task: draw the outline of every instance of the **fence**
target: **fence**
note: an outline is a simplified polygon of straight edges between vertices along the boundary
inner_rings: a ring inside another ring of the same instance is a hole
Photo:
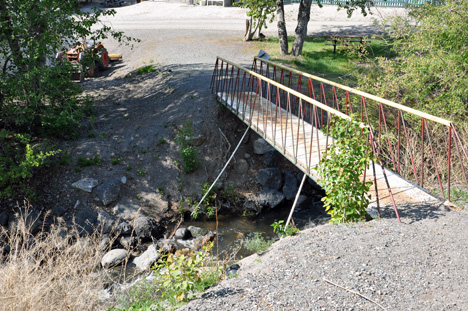
[[[442,0],[369,0],[366,4],[367,6],[388,7],[398,7],[417,6],[421,6],[427,3],[430,4],[439,4],[445,2]],[[312,3],[319,3],[323,5],[345,5],[351,1],[348,0],[312,0]],[[300,0],[293,0],[290,2],[296,3],[300,2]]]

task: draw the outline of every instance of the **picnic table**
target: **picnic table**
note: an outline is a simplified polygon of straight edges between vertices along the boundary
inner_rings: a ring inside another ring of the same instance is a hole
[[[371,41],[366,38],[368,37],[356,35],[342,35],[338,36],[332,36],[327,39],[327,41],[330,41],[334,43],[326,43],[326,45],[333,45],[334,47],[334,55],[336,52],[336,47],[337,45],[341,45],[348,46],[353,44],[354,43],[359,43],[359,48],[361,53],[362,51],[362,46],[368,46]]]

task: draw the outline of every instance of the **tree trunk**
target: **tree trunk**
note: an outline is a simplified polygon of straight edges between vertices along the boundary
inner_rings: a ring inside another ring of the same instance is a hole
[[[288,53],[288,48],[289,50],[288,43],[287,32],[284,13],[284,7],[283,0],[277,0],[276,2],[277,14],[278,22],[277,20],[278,34],[280,46],[280,54],[283,55],[287,55]]]
[[[307,35],[307,26],[310,19],[311,0],[301,0],[299,8],[298,19],[298,23],[295,32],[295,38],[293,43],[292,52],[293,56],[298,56],[302,54],[302,50],[306,35]]]

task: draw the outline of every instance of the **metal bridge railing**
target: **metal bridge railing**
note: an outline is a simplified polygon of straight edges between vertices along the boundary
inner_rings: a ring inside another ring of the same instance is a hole
[[[440,4],[444,2],[444,0],[369,0],[366,4],[367,6],[386,7],[400,7],[417,6],[421,6],[427,4],[431,4],[435,5]],[[350,0],[313,0],[312,3],[319,3],[323,5],[346,5]],[[293,0],[290,2],[296,3],[300,2],[300,0]]]
[[[373,135],[375,150],[385,166],[406,179],[450,201],[453,186],[462,191],[468,191],[468,181],[467,177],[468,163],[468,154],[452,122],[390,101],[364,92],[266,60],[255,57],[252,66],[252,71],[277,83],[313,99],[314,111],[315,125],[320,128],[327,123],[327,116],[317,103],[332,108],[346,115],[353,113],[358,115],[361,121],[369,126]],[[297,114],[300,109],[292,107],[291,112]]]

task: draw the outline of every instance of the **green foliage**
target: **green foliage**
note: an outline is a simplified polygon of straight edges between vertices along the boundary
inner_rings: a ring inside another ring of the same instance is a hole
[[[198,168],[199,164],[199,159],[198,152],[195,146],[191,146],[189,143],[193,138],[193,129],[191,121],[186,121],[179,130],[176,136],[175,142],[179,145],[180,149],[180,154],[182,158],[183,166],[183,171],[186,173],[192,173]]]
[[[137,169],[137,174],[140,176],[145,176],[147,172],[143,169]]]
[[[99,165],[101,164],[101,160],[97,155],[92,158],[86,158],[82,156],[79,156],[77,160],[77,166],[81,168],[94,165]]]
[[[294,235],[300,231],[299,229],[292,224],[289,224],[286,228],[283,220],[278,220],[280,221],[274,222],[271,226],[273,227],[273,231],[281,236],[282,238],[285,237]]]
[[[157,146],[159,146],[165,143],[166,143],[166,139],[164,138],[160,138],[157,143]]]
[[[322,199],[325,208],[331,216],[330,222],[335,224],[346,222],[354,222],[365,221],[367,214],[365,210],[369,202],[369,190],[372,182],[363,182],[361,178],[370,161],[375,160],[371,152],[371,149],[367,142],[369,131],[368,127],[361,127],[359,122],[355,116],[351,116],[351,120],[346,120],[335,117],[330,123],[329,130],[329,135],[334,138],[334,144],[330,145],[319,163],[317,170],[326,194]]]
[[[16,188],[19,187],[21,188],[27,180],[33,176],[34,170],[46,164],[48,158],[49,158],[60,152],[60,150],[54,151],[40,151],[30,145],[31,139],[30,135],[16,134],[12,133],[6,130],[0,130],[0,197],[5,196],[11,196],[17,193]]]
[[[152,72],[156,70],[154,69],[153,65],[148,65],[146,66],[145,66],[138,68],[136,73],[140,75],[147,74]]]
[[[117,165],[123,160],[122,157],[118,156],[114,157],[111,161],[112,165]]]
[[[387,34],[388,43],[393,51],[397,56],[392,58],[382,57],[373,62],[374,66],[359,70],[360,76],[360,87],[378,95],[424,111],[434,115],[458,121],[464,121],[468,113],[468,41],[463,38],[468,38],[468,1],[447,0],[443,5],[425,5],[411,10],[409,19],[396,18]]]
[[[267,241],[265,240],[260,232],[254,232],[252,236],[246,238],[244,242],[244,247],[248,250],[253,253],[260,253],[266,250],[270,247],[273,242],[274,241]]]
[[[269,23],[273,22],[275,15],[276,7],[275,0],[245,0],[241,2],[234,3],[234,6],[237,6],[248,9],[247,16],[251,17],[251,22],[249,31],[250,37],[246,40],[251,40],[254,33],[258,31],[258,35],[260,34],[263,27],[267,28],[267,22]]]

